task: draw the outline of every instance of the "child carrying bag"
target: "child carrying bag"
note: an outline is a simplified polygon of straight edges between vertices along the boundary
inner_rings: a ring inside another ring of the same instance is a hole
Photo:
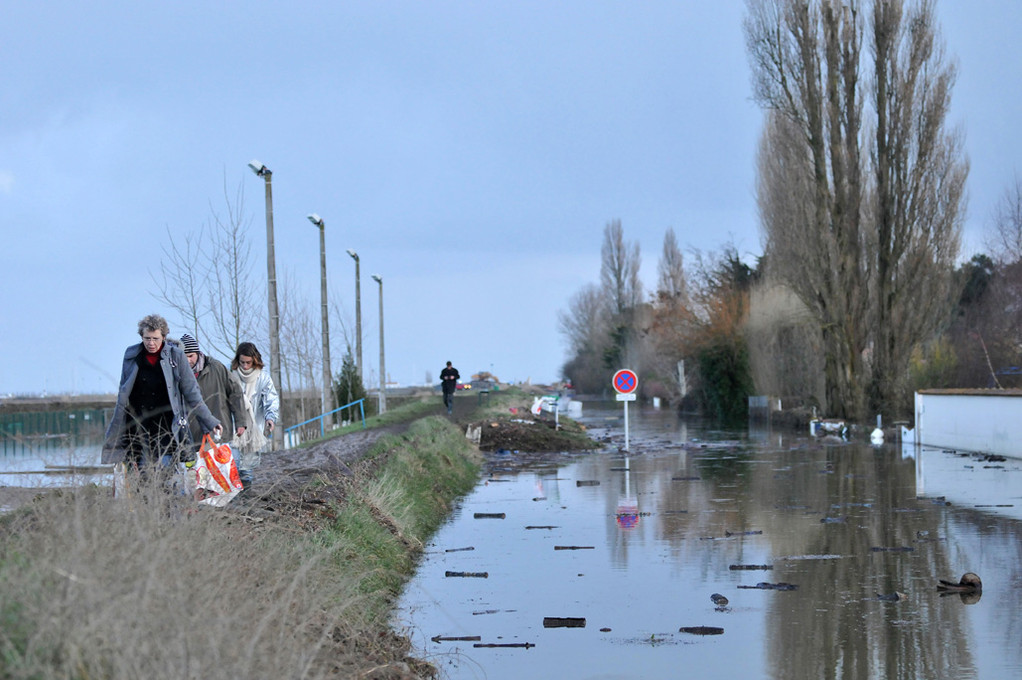
[[[224,507],[240,493],[243,487],[231,447],[228,443],[216,444],[208,432],[204,437],[194,465],[195,479],[195,498],[198,502],[218,507]]]

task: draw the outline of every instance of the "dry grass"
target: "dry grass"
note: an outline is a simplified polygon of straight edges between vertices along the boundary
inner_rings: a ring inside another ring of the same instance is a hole
[[[357,466],[355,475],[330,482],[348,489],[322,508],[320,521],[309,523],[299,511],[267,518],[202,506],[149,480],[126,498],[113,498],[108,488],[88,486],[43,495],[0,520],[0,679],[89,680],[113,678],[184,679],[412,678],[434,674],[430,666],[407,658],[409,642],[391,633],[387,621],[392,600],[413,571],[415,556],[449,510],[449,501],[470,489],[477,478],[478,460],[459,428],[438,417],[416,421],[402,437],[385,436]]]
[[[259,523],[213,509],[200,508],[157,489],[144,489],[130,499],[113,499],[105,489],[83,489],[45,496],[3,521],[0,540],[0,678],[137,678],[178,680],[188,678],[332,678],[350,659],[358,632],[364,628],[355,578],[338,573],[333,556],[341,547],[314,542],[309,535]],[[358,658],[368,657],[367,650],[358,649]]]

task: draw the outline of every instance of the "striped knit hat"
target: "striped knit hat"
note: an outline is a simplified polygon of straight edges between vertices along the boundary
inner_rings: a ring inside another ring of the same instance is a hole
[[[199,347],[197,342],[190,334],[182,334],[180,338],[184,354],[199,353]]]

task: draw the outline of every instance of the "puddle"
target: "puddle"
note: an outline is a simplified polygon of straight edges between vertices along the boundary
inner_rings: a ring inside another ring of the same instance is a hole
[[[764,431],[750,433],[709,431],[666,412],[631,408],[631,446],[642,454],[626,456],[618,452],[557,456],[557,465],[503,455],[497,484],[479,483],[437,535],[401,599],[396,627],[410,634],[418,654],[435,662],[445,678],[665,678],[684,673],[703,678],[833,677],[838,663],[844,678],[904,677],[1018,677],[1022,671],[1022,651],[1014,634],[1022,624],[1022,554],[1018,461],[1008,460],[1002,469],[984,469],[984,463],[933,452],[905,457],[899,447],[851,443],[827,447],[804,436]],[[968,570],[983,576],[983,598],[940,597],[938,579],[956,581]],[[597,438],[621,439],[613,404],[604,410],[586,403],[585,418]],[[486,573],[487,578],[445,578],[447,572]],[[475,513],[504,513],[502,521],[475,520]],[[544,626],[545,621],[583,621],[586,626]]]

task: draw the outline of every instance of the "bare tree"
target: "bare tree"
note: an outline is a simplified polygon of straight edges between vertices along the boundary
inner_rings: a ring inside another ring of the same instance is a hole
[[[862,418],[871,409],[895,409],[913,346],[930,338],[944,322],[950,305],[953,260],[957,253],[966,165],[957,135],[944,127],[955,70],[944,62],[929,1],[876,0],[867,35],[860,2],[828,0],[749,0],[745,27],[756,98],[769,112],[759,156],[759,202],[769,264],[776,278],[788,284],[814,316],[823,342],[827,409],[838,415]],[[873,62],[863,56],[863,39],[868,39]],[[873,105],[864,123],[865,99]],[[863,73],[872,78],[863,85]]]
[[[232,357],[240,343],[257,336],[259,328],[264,327],[263,307],[260,303],[263,296],[262,285],[252,274],[251,244],[246,240],[250,221],[243,218],[244,195],[243,183],[239,182],[233,201],[229,195],[225,178],[223,187],[226,215],[222,217],[211,205],[212,221],[209,231],[210,237],[206,254],[210,278],[208,291],[209,344],[226,357]]]
[[[1002,265],[1014,263],[1022,260],[1022,181],[1016,174],[1011,185],[1006,187],[994,210],[993,221],[986,233],[986,247],[997,263]]]
[[[876,110],[875,137],[871,149],[874,190],[871,203],[876,257],[868,262],[875,267],[872,324],[874,353],[870,402],[877,410],[894,411],[914,347],[944,327],[958,291],[953,288],[955,261],[959,251],[965,182],[968,170],[959,133],[946,127],[956,69],[948,62],[938,37],[933,0],[924,0],[908,5],[894,1],[874,3],[872,39],[875,61],[872,94]]]
[[[200,229],[198,234],[186,233],[180,238],[176,238],[171,229],[167,227],[167,243],[161,246],[163,256],[160,263],[160,272],[158,276],[151,271],[149,273],[157,288],[156,299],[177,312],[182,323],[197,338],[201,337],[202,320],[210,313],[205,303],[207,275],[206,263],[201,251],[204,230]]]
[[[672,301],[683,305],[687,303],[687,286],[682,253],[678,247],[674,229],[669,227],[665,233],[661,258],[658,264],[658,277],[657,299],[661,301]]]
[[[636,307],[642,299],[641,284],[638,277],[641,261],[638,243],[625,243],[621,220],[613,220],[606,225],[601,253],[601,270],[600,277],[604,297],[612,315],[621,315]]]
[[[227,216],[223,219],[210,204],[212,222],[201,225],[197,231],[175,232],[168,228],[159,273],[149,272],[158,292],[153,296],[179,314],[179,321],[190,331],[207,353],[217,352],[224,358],[232,358],[239,343],[265,337],[257,330],[265,326],[265,309],[257,302],[263,291],[262,286],[251,274],[253,264],[243,216],[243,192],[240,185],[233,199],[228,193],[225,179],[224,196]]]

